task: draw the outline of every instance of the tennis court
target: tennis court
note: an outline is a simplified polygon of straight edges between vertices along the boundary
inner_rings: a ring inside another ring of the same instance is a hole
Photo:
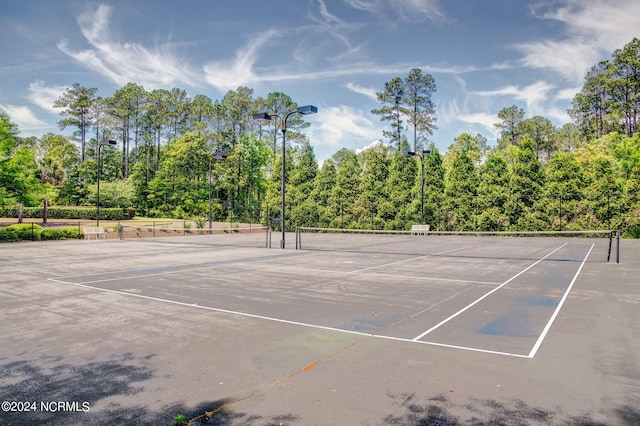
[[[174,333],[161,339],[186,339],[189,343],[181,359],[198,366],[199,372],[189,372],[189,364],[178,368],[196,386],[204,386],[206,396],[192,390],[172,397],[184,405],[173,406],[195,417],[200,409],[226,419],[222,424],[247,424],[244,414],[257,416],[254,424],[269,424],[284,410],[283,424],[366,424],[410,424],[412,406],[441,407],[454,425],[474,416],[479,419],[497,415],[485,402],[497,397],[494,392],[513,378],[544,371],[550,353],[559,358],[554,363],[570,365],[575,357],[594,357],[593,350],[620,357],[619,348],[599,348],[600,343],[578,341],[565,347],[565,327],[580,327],[581,300],[588,303],[595,293],[625,295],[622,311],[633,317],[640,293],[630,282],[639,265],[632,256],[637,247],[622,247],[620,265],[613,262],[610,239],[602,235],[484,236],[480,235],[338,234],[311,232],[289,235],[289,250],[269,249],[269,232],[238,233],[98,241],[22,244],[2,266],[5,272],[20,265],[42,265],[24,286],[37,293],[56,293],[60,304],[74,304],[68,315],[94,318],[91,328],[100,329],[105,341],[89,340],[99,347],[132,347],[128,353],[144,355],[144,347],[160,358],[177,356],[173,351],[168,355],[148,337],[158,333],[157,323]],[[581,403],[544,406],[549,396],[535,394],[542,386],[538,376],[529,387],[520,382],[502,404],[513,404],[514,399],[533,405],[533,411],[519,410],[527,421],[548,424],[552,418],[603,420],[617,408],[604,405],[593,414]],[[501,366],[507,370],[486,395],[478,387],[467,395],[467,403],[455,399],[450,384],[439,388],[430,379],[462,374],[468,384],[488,373],[476,371],[486,365]],[[335,395],[310,396],[310,387],[339,387],[338,382],[364,392],[345,375],[340,361],[355,381],[364,380],[371,395],[350,395],[351,403],[338,404],[341,418],[318,415]],[[20,330],[34,318],[27,316],[25,324],[11,325],[10,312],[23,314],[31,309],[5,305],[3,324],[13,331],[6,340],[21,348]],[[0,357],[3,364],[47,352],[28,338],[26,346]],[[92,350],[61,330],[75,361],[85,363]],[[626,365],[623,384],[615,384],[615,393],[638,389],[637,374]],[[138,331],[121,331],[117,339],[102,328],[118,324],[121,315]],[[18,305],[28,303],[12,281],[2,292],[13,296]],[[385,381],[379,374],[381,356],[389,372],[414,366]],[[635,342],[618,343],[634,363],[639,358],[626,352],[639,345]],[[615,403],[630,408],[638,396],[629,394]],[[387,399],[388,415],[380,417],[380,399]],[[269,389],[279,386],[288,396],[285,401]],[[163,398],[156,392],[148,392],[155,407]],[[35,251],[47,259],[43,265],[29,256]],[[234,390],[220,388],[226,380],[236,383]],[[629,322],[620,336],[639,328]],[[410,370],[423,379],[418,383],[412,382]],[[314,407],[291,406],[291,399]],[[599,399],[594,388],[585,400]],[[171,401],[162,400],[165,417]],[[637,419],[640,414],[634,410],[624,415]],[[402,397],[402,386],[415,390]],[[189,383],[181,383],[177,388],[189,390]],[[439,363],[441,371],[433,372],[433,363]],[[547,371],[551,382],[557,371]],[[541,410],[551,417],[535,416]],[[135,398],[146,400],[144,391]],[[589,354],[579,348],[586,343]]]
[[[328,234],[315,232],[306,234],[304,244],[300,241],[301,250],[286,256],[277,251],[249,258],[224,257],[214,260],[182,265],[120,270],[88,275],[52,277],[51,282],[76,285],[201,308],[257,317],[267,320],[399,340],[514,356],[534,357],[586,261],[606,262],[608,243],[607,238],[517,237],[488,237],[439,235],[419,236],[407,234]],[[258,245],[269,238],[249,234],[192,237],[189,243],[206,247],[213,243],[235,247],[248,244]],[[181,244],[168,238],[164,244]]]

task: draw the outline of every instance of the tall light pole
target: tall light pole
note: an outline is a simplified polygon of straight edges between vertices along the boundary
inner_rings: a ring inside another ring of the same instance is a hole
[[[424,182],[424,154],[430,154],[430,150],[423,150],[420,152],[415,152],[409,151],[405,152],[405,157],[419,157],[421,162],[421,225],[424,225]]]
[[[221,160],[226,159],[226,155],[225,155],[219,153],[214,156],[212,155],[210,158],[209,163],[208,186],[208,194],[209,208],[208,212],[209,230],[210,234],[212,231],[212,195],[211,191],[212,181],[212,162],[215,158],[215,160]]]
[[[275,113],[267,113],[265,112],[252,115],[254,120],[271,120],[275,118],[281,119],[282,145],[282,161],[281,184],[281,226],[282,230],[281,249],[285,249],[285,234],[286,230],[285,221],[285,193],[286,171],[286,164],[285,160],[286,156],[286,139],[287,121],[289,117],[295,114],[299,114],[303,115],[314,114],[318,112],[318,108],[312,105],[299,107],[285,114],[283,118]]]
[[[97,153],[98,157],[97,172],[97,190],[96,213],[96,226],[99,226],[100,216],[100,188],[101,166],[102,168],[101,159],[101,148],[104,146],[112,146],[117,144],[117,141],[113,140],[108,140],[102,142],[98,144]]]

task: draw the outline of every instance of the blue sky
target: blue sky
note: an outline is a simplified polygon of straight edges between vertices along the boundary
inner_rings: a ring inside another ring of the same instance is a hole
[[[392,77],[405,77],[413,67],[433,75],[438,90],[434,95],[438,128],[431,139],[443,151],[463,132],[481,133],[495,144],[498,110],[515,104],[526,111],[526,116],[543,115],[559,126],[569,121],[566,111],[583,82],[586,71],[640,34],[640,3],[636,0],[481,0],[248,0],[125,0],[121,1],[23,0],[4,2],[0,9],[0,109],[19,125],[22,136],[62,133],[56,124],[60,117],[51,104],[72,83],[98,88],[97,96],[107,97],[131,80],[149,89],[180,87],[191,95],[204,94],[215,100],[242,85],[253,88],[255,97],[278,91],[290,95],[299,105],[312,104],[319,108],[319,114],[307,117],[313,124],[307,131],[320,161],[342,148],[359,149],[382,137],[382,131],[387,125],[369,111],[380,106],[374,97]]]

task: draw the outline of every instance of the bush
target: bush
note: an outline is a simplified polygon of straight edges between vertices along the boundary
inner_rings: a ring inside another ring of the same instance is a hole
[[[92,207],[48,207],[47,217],[51,219],[77,219],[96,220],[97,213],[96,208]],[[100,208],[100,220],[129,220],[135,218],[136,210],[133,208]],[[43,218],[43,207],[23,207],[23,218]],[[5,217],[18,218],[18,207],[0,207],[0,217]]]
[[[84,237],[82,231],[76,228],[71,227],[63,228],[50,228],[44,229],[38,225],[34,224],[15,224],[0,229],[0,242],[15,242],[29,240],[37,241],[42,240],[80,239]]]
[[[45,240],[59,240],[64,239],[66,238],[65,231],[62,229],[55,229],[51,228],[49,229],[44,229],[42,233],[42,239]]]
[[[0,228],[0,242],[15,242],[19,241],[18,235],[17,234],[14,230],[9,228],[10,227],[6,227],[4,228]]]
[[[41,240],[42,228],[40,225],[25,223],[27,224],[19,224],[11,225],[7,228],[14,230],[18,236],[18,240],[30,240],[37,241]]]

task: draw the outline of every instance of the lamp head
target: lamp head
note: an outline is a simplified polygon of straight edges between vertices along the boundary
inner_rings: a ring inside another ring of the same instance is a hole
[[[297,112],[303,115],[314,114],[318,112],[318,108],[312,105],[305,105],[307,106],[302,106],[297,108]]]
[[[273,118],[272,117],[269,113],[263,112],[261,113],[253,114],[253,119],[259,121],[269,121]]]

